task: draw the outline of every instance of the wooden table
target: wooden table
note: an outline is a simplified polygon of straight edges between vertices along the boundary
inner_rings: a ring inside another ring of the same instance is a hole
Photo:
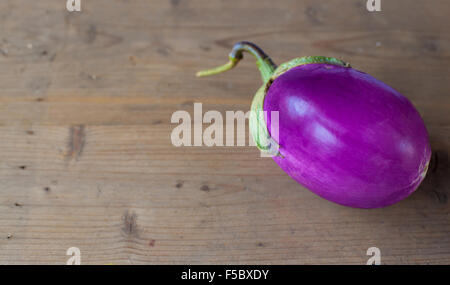
[[[2,0],[0,7],[0,264],[66,264],[66,250],[72,246],[81,249],[81,264],[279,264],[365,264],[370,257],[365,254],[369,247],[379,247],[383,264],[450,264],[449,174],[450,130],[450,19],[450,2],[446,0],[424,1],[382,1],[382,12],[368,13],[365,0],[339,1],[312,0],[294,1],[275,1],[147,0],[82,0],[82,12],[66,12],[65,0],[54,1]],[[224,63],[232,44],[240,39],[258,43],[278,63],[303,55],[325,55],[341,58],[387,83],[406,95],[421,113],[429,130],[433,152],[433,162],[425,182],[411,197],[391,207],[373,210],[352,209],[334,204],[318,197],[293,181],[271,159],[261,158],[255,147],[173,147],[169,137],[175,125],[170,122],[171,114],[179,109],[193,112],[193,102],[202,102],[204,111],[247,111],[260,79],[253,60],[244,60],[234,71],[215,77],[195,79],[196,70]]]

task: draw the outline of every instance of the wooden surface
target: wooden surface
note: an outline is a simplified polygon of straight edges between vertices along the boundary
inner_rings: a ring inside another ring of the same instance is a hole
[[[290,1],[133,0],[82,0],[82,13],[68,13],[64,1],[1,0],[0,9],[0,264],[66,264],[68,247],[79,247],[82,264],[204,264],[226,263],[231,264],[366,264],[368,247],[380,247],[382,264],[450,264],[449,174],[450,130],[450,19],[450,2],[446,0],[424,1],[382,1],[382,13],[367,13],[365,0],[337,1],[314,0]],[[261,81],[253,60],[246,59],[233,72],[201,80],[193,77],[197,70],[223,63],[233,43],[241,39],[256,42],[278,63],[303,55],[323,55],[341,58],[387,83],[406,95],[421,112],[430,134],[434,159],[426,180],[411,197],[391,207],[373,210],[362,210],[343,207],[319,198],[293,181],[270,158],[260,158],[257,149],[250,147],[173,147],[170,140],[172,112],[179,110],[193,111],[193,102],[203,102],[203,110],[246,111]]]

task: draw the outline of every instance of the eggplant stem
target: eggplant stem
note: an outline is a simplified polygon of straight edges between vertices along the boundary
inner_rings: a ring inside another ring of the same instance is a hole
[[[230,58],[229,62],[221,66],[219,66],[215,68],[210,69],[197,72],[196,75],[198,77],[202,77],[209,76],[221,73],[227,71],[231,69],[236,65],[237,65],[238,60],[234,59],[230,57]]]
[[[243,58],[243,53],[247,52],[254,56],[263,81],[265,83],[269,80],[272,75],[277,67],[268,55],[264,53],[264,51],[255,44],[250,42],[243,41],[235,44],[232,50],[229,55],[229,62],[224,65],[214,68],[198,72],[197,72],[196,76],[199,77],[208,76],[218,74],[229,70],[236,66],[239,61]]]

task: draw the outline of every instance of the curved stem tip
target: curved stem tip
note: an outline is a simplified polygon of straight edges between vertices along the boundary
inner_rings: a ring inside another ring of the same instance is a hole
[[[235,44],[232,50],[229,55],[229,62],[221,66],[203,71],[197,72],[196,76],[199,77],[208,76],[218,74],[229,70],[236,66],[239,61],[243,58],[243,53],[247,52],[251,54],[255,57],[257,65],[262,77],[263,82],[266,83],[270,78],[277,67],[273,62],[269,56],[265,54],[263,50],[253,43],[244,41]]]

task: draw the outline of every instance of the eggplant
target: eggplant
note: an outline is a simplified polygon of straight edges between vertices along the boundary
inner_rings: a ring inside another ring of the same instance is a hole
[[[416,190],[426,175],[431,156],[431,151],[428,134],[421,116],[408,99],[388,85],[365,73],[352,68],[348,63],[332,57],[314,56],[296,58],[277,67],[273,62],[258,46],[249,42],[240,42],[235,44],[229,56],[229,62],[222,66],[197,73],[197,76],[208,76],[226,71],[234,67],[243,57],[245,51],[254,56],[262,77],[263,83],[253,99],[250,118],[250,130],[257,147],[262,151],[270,151],[276,145],[276,152],[273,159],[290,177],[316,194],[330,201],[343,205],[358,208],[377,208],[391,205],[407,197]]]

